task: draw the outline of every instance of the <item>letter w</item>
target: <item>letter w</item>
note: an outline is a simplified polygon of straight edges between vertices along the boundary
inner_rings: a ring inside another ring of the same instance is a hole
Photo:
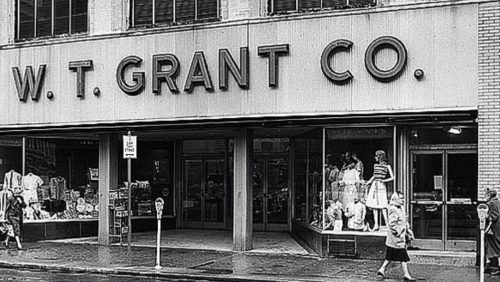
[[[21,102],[26,102],[28,98],[28,91],[33,101],[38,101],[43,83],[45,74],[46,65],[42,64],[39,68],[36,80],[35,79],[33,71],[31,66],[27,66],[24,77],[24,82],[21,78],[21,75],[18,67],[13,67],[12,69],[17,90],[19,98]]]

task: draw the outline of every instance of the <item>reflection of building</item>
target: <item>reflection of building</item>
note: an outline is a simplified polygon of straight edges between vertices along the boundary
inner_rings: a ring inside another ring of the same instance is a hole
[[[499,2],[471,1],[355,1],[279,1],[213,0],[201,8],[182,0],[175,7],[147,6],[160,1],[95,1],[92,6],[83,1],[53,17],[52,12],[64,6],[49,6],[55,1],[9,1],[0,2],[0,18],[6,19],[0,27],[0,58],[0,81],[4,87],[0,115],[0,174],[15,168],[24,175],[32,170],[46,181],[62,175],[68,184],[63,198],[67,213],[26,225],[38,236],[50,238],[99,234],[100,243],[109,243],[110,224],[109,191],[121,190],[127,180],[127,161],[122,159],[122,136],[129,131],[138,136],[138,159],[132,161],[132,182],[148,181],[150,189],[132,204],[134,232],[154,227],[153,200],[160,196],[165,200],[164,225],[170,228],[206,228],[233,229],[235,250],[250,250],[252,230],[292,231],[322,255],[348,249],[351,243],[384,234],[345,231],[347,248],[332,230],[323,230],[325,201],[350,189],[349,202],[356,195],[367,195],[365,181],[373,172],[375,150],[386,150],[396,179],[387,185],[388,194],[398,189],[406,194],[406,207],[417,236],[415,245],[421,248],[475,250],[475,207],[486,186],[500,188],[496,177],[499,173],[496,123],[498,114],[498,41],[491,39],[498,35]],[[364,178],[346,184],[341,178],[330,181],[337,186],[325,187],[324,166],[326,154],[333,154],[339,171],[344,167],[339,155],[355,151],[364,164]],[[86,176],[89,168],[99,168],[98,203],[93,202]],[[374,217],[368,209],[367,222],[372,226]],[[357,244],[359,254],[363,256],[362,244]],[[42,18],[53,19],[49,25]]]

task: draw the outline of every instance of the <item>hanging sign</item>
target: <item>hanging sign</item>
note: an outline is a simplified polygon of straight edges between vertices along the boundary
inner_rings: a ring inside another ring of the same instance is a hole
[[[123,137],[123,158],[126,159],[137,159],[137,136],[125,135]]]

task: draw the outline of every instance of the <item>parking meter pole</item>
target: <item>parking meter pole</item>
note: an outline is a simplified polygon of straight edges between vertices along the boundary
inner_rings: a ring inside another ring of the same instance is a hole
[[[484,282],[484,278],[485,260],[484,235],[485,233],[483,229],[481,229],[480,234],[480,245],[481,249],[480,252],[480,282]]]
[[[157,198],[155,201],[155,205],[157,213],[158,226],[157,237],[157,249],[156,264],[155,268],[157,269],[161,269],[160,260],[160,249],[161,229],[161,221],[163,213],[163,208],[164,202],[162,198]]]
[[[484,248],[485,250],[484,244],[485,228],[486,224],[486,220],[488,213],[488,206],[485,204],[479,204],[477,208],[478,217],[480,222],[480,282],[484,282],[484,275],[485,259]]]
[[[157,249],[156,264],[155,268],[158,269],[162,268],[161,267],[160,262],[160,247],[161,229],[161,219],[158,219],[158,223],[157,240]]]

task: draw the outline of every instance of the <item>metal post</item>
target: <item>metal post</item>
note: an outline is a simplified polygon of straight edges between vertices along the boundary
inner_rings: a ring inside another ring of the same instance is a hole
[[[484,282],[484,276],[485,260],[485,256],[484,251],[485,253],[484,246],[484,239],[485,231],[482,229],[481,228],[480,235],[480,282]]]
[[[128,224],[127,245],[129,250],[130,250],[131,244],[132,226],[131,219],[132,214],[131,211],[131,158],[128,158],[127,163],[127,169],[128,179],[127,177],[128,185]],[[131,137],[131,133],[132,132],[128,131],[128,136],[130,140]]]
[[[161,219],[158,219],[158,223],[157,240],[157,249],[156,264],[155,268],[157,269],[161,269],[160,260],[160,247],[161,229]]]

